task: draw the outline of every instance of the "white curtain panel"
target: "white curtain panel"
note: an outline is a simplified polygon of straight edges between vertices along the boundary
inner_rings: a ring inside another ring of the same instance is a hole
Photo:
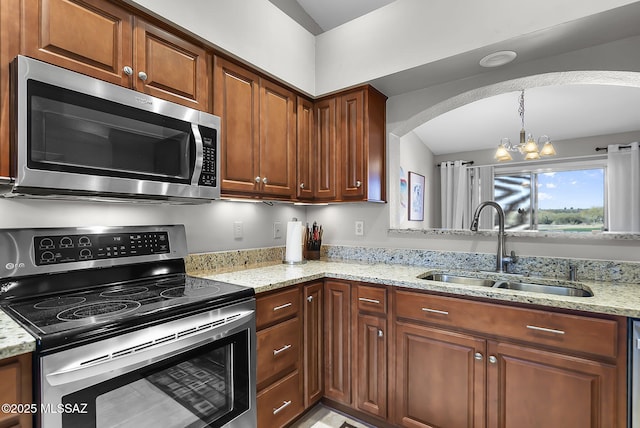
[[[493,176],[494,170],[493,166],[476,167],[469,168],[470,176],[469,180],[470,196],[470,201],[469,208],[465,217],[469,221],[465,221],[465,227],[470,227],[471,220],[476,208],[480,203],[494,199],[494,178]],[[479,229],[493,229],[493,218],[494,210],[483,210],[480,216]]]
[[[442,228],[447,229],[460,229],[464,228],[463,220],[469,204],[468,189],[467,168],[461,159],[456,161],[442,162],[440,167],[441,181],[441,208]]]
[[[608,145],[607,169],[608,179],[608,208],[609,230],[616,232],[640,232],[640,143],[632,142],[629,148],[622,148],[618,145]]]

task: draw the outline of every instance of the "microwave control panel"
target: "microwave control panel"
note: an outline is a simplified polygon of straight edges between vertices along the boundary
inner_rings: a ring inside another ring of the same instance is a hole
[[[39,236],[34,238],[35,263],[39,266],[75,262],[116,258],[170,253],[168,232],[146,232],[144,233],[116,233],[46,236]]]
[[[216,187],[217,183],[216,165],[217,161],[216,155],[217,155],[216,147],[217,143],[217,130],[215,129],[198,126],[203,142],[203,160],[202,171],[199,178],[198,185],[212,187]]]

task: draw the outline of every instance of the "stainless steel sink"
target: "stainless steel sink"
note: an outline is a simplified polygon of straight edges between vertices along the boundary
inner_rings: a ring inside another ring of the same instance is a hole
[[[567,286],[557,285],[538,284],[513,282],[501,281],[497,281],[493,287],[512,290],[525,291],[537,293],[553,294],[557,295],[579,297],[592,297],[593,293],[589,290]]]
[[[491,278],[492,274],[487,278],[482,278],[457,274],[441,273],[430,272],[418,277],[426,280],[465,285],[471,285],[520,291],[576,297],[592,297],[593,293],[588,288],[582,288],[555,280],[547,280],[541,279],[541,283],[522,282],[510,280],[501,279],[495,276]]]
[[[479,286],[492,287],[496,281],[493,280],[480,278],[452,275],[440,273],[434,273],[421,277],[422,279],[442,282],[459,284],[468,285],[475,285]]]

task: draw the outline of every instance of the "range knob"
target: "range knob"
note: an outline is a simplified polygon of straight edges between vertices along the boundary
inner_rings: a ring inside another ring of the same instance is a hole
[[[73,242],[71,238],[69,237],[62,237],[60,241],[60,248],[72,248],[73,246]]]
[[[46,251],[42,253],[40,258],[41,260],[41,262],[48,263],[55,261],[55,255],[53,252],[49,251]]]
[[[93,258],[93,256],[91,250],[86,248],[84,248],[80,250],[79,255],[79,259],[82,260],[88,260]]]
[[[89,237],[85,236],[81,236],[78,241],[78,245],[81,247],[87,247],[91,246],[91,241]]]
[[[44,238],[40,241],[39,248],[42,249],[50,249],[54,248],[54,243],[52,239],[50,238]]]

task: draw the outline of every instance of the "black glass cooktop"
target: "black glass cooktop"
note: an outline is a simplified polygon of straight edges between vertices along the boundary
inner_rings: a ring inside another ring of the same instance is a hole
[[[85,336],[91,336],[93,332],[102,334],[110,330],[121,330],[157,319],[163,319],[204,308],[208,310],[254,295],[254,290],[250,288],[222,282],[189,276],[185,274],[173,274],[144,280],[137,280],[63,294],[40,297],[24,298],[5,306],[5,311],[17,320],[41,341],[75,341]]]

